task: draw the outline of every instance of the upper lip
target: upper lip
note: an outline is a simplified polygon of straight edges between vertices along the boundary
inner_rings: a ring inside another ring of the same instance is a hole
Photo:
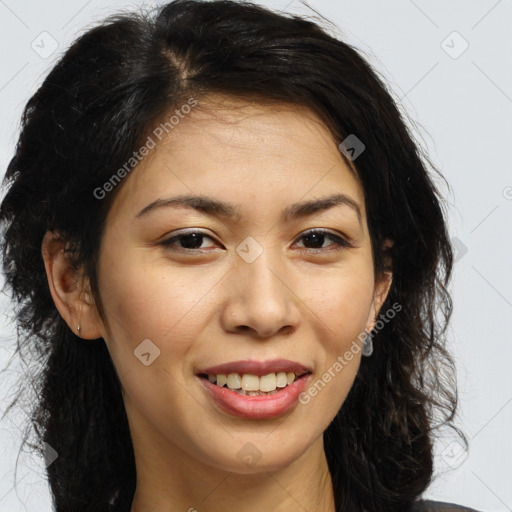
[[[242,360],[225,363],[198,370],[196,374],[201,374],[214,375],[235,373],[242,374],[252,374],[260,377],[273,372],[292,372],[300,375],[306,373],[310,373],[311,369],[306,365],[293,361],[285,359],[277,359],[265,361],[260,361],[252,360]]]

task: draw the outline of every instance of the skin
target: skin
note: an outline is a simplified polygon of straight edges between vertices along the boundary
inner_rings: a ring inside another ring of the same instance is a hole
[[[131,512],[170,511],[218,512],[227,510],[295,512],[299,509],[334,512],[332,485],[321,436],[341,407],[353,383],[361,360],[360,350],[308,404],[298,403],[282,417],[264,420],[246,420],[225,413],[209,398],[194,373],[197,369],[239,359],[287,358],[312,366],[315,382],[345,353],[361,332],[371,330],[389,289],[391,275],[375,277],[363,191],[352,169],[345,163],[329,131],[312,112],[295,106],[251,104],[238,100],[210,97],[177,125],[125,179],[109,213],[100,252],[98,278],[101,301],[106,312],[106,322],[99,316],[87,277],[75,272],[62,251],[62,243],[48,231],[41,246],[54,304],[75,334],[80,322],[82,339],[104,338],[120,379],[136,457],[137,486]],[[154,200],[192,193],[209,196],[239,206],[241,216],[237,221],[211,217],[191,209],[163,207],[136,218],[137,213]],[[337,192],[350,196],[361,207],[361,223],[352,207],[342,205],[282,224],[279,212],[294,202],[322,198]],[[206,234],[187,254],[179,239],[167,247],[158,243],[190,227]],[[254,238],[264,251],[250,264],[236,253],[236,248],[248,237]],[[147,338],[159,349],[161,354],[146,367],[133,352]],[[316,245],[303,235],[310,229],[324,228],[352,243],[351,247],[339,246],[336,239],[321,235]],[[236,454],[251,442],[262,456],[254,465],[246,465]]]

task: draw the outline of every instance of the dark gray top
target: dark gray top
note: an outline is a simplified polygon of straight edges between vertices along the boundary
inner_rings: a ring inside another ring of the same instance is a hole
[[[420,500],[407,510],[410,512],[474,512],[479,512],[474,509],[464,506],[455,504],[429,500]]]

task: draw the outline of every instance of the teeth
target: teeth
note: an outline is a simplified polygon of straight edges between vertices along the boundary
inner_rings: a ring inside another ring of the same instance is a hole
[[[257,376],[250,374],[244,374],[241,381],[241,386],[242,389],[246,391],[256,391],[260,390],[260,380]],[[241,387],[239,386],[237,386],[237,390]]]
[[[259,390],[267,392],[272,391],[276,389],[276,374],[274,373],[270,373],[268,374],[260,377],[259,382]]]
[[[292,372],[273,372],[260,377],[253,374],[245,374],[241,375],[237,373],[212,375],[207,375],[210,382],[222,387],[226,385],[229,389],[236,390],[241,390],[241,394],[251,395],[261,391],[271,393],[276,392],[276,388],[283,388],[293,383],[298,377]]]
[[[284,372],[278,372],[276,378],[276,385],[278,388],[282,388],[286,386],[288,383],[287,378],[287,374]]]
[[[227,376],[227,384],[228,388],[233,389],[240,389],[241,387],[241,379],[238,373],[232,373]]]

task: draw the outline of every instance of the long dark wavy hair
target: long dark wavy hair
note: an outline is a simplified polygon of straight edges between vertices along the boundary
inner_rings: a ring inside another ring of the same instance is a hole
[[[285,102],[309,108],[321,118],[339,144],[352,133],[365,144],[365,151],[352,162],[363,187],[376,274],[381,274],[390,255],[394,280],[381,312],[398,302],[402,310],[374,334],[374,354],[362,359],[355,382],[341,409],[323,435],[338,511],[401,512],[418,499],[433,479],[433,441],[440,425],[454,429],[467,446],[465,435],[453,424],[457,402],[454,362],[445,346],[446,330],[453,308],[448,288],[454,259],[445,221],[445,206],[435,180],[443,177],[414,137],[385,82],[358,50],[331,34],[317,19],[277,13],[247,2],[178,0],[152,10],[117,14],[89,29],[65,52],[24,108],[19,139],[4,178],[5,196],[0,207],[3,268],[17,320],[17,355],[27,362],[26,386],[38,390],[24,433],[23,443],[45,456],[45,442],[58,452],[58,458],[46,468],[56,512],[117,511],[129,512],[136,487],[135,458],[118,377],[103,339],[84,340],[76,336],[58,313],[50,293],[40,245],[46,230],[56,230],[67,243],[68,256],[89,276],[96,305],[102,313],[100,287],[95,272],[106,215],[123,182],[101,200],[93,194],[140,148],[156,121],[194,96],[198,101],[213,93],[265,102]],[[387,237],[395,241],[387,253],[381,243]],[[23,387],[9,406],[5,415],[25,392]]]

